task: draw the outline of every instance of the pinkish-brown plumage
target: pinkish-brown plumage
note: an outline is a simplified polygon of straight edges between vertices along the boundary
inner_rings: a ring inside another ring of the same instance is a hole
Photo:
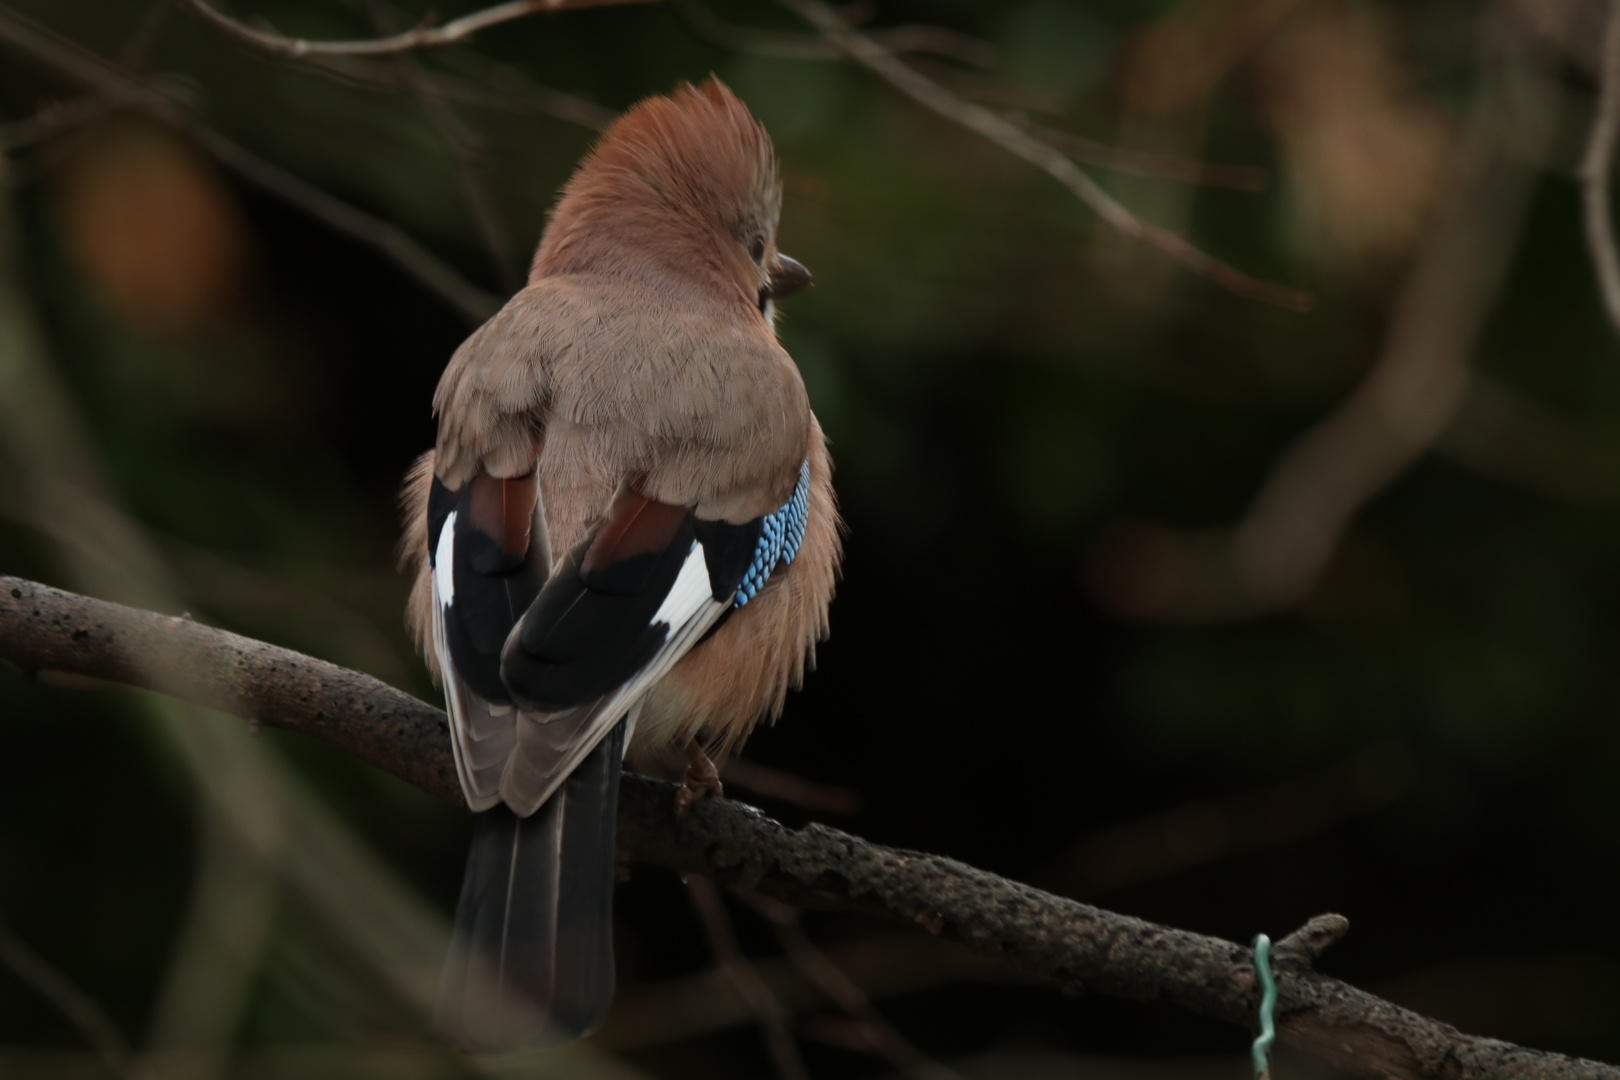
[[[537,1024],[586,1031],[605,1009],[599,962],[566,961],[556,915],[527,914],[529,954],[550,958],[523,966],[514,993],[535,1007],[510,1016],[505,983],[479,987],[477,972],[493,948],[506,972],[522,844],[550,828],[541,894],[579,862],[612,894],[599,854],[559,842],[564,796],[593,814],[613,792],[594,747],[628,710],[637,750],[701,744],[729,752],[800,683],[826,626],[841,553],[829,455],[797,369],[774,337],[772,299],[807,281],[804,269],[776,252],[780,184],[771,140],[728,89],[714,79],[639,104],[609,128],[566,186],[535,256],[528,284],[451,357],[435,397],[439,439],[406,480],[403,561],[415,576],[408,621],[446,691],[462,784],[474,809],[534,816],[474,843],[440,1025],[462,1044],[495,1047],[539,1038]],[[735,611],[716,583],[733,551],[799,490],[807,503],[797,557],[777,563],[757,596]],[[634,670],[569,659],[638,603],[657,606],[659,653]],[[643,569],[657,561],[681,574],[650,587]],[[578,918],[608,934],[600,906]],[[499,946],[474,947],[497,922]],[[597,776],[588,803],[578,777]],[[490,650],[501,639],[498,682]],[[584,988],[564,987],[564,969]]]
[[[537,251],[528,285],[459,349],[444,372],[434,404],[441,421],[435,462],[418,464],[406,488],[405,562],[416,574],[408,622],[432,662],[425,502],[431,474],[457,490],[481,467],[496,477],[523,476],[536,468],[551,556],[560,559],[598,522],[622,481],[635,477],[641,492],[665,503],[696,506],[700,517],[743,521],[783,505],[806,458],[811,462],[812,513],[802,552],[759,597],[677,665],[649,698],[635,737],[641,748],[696,737],[731,750],[760,719],[780,712],[786,690],[799,684],[826,627],[841,552],[829,457],[798,372],[757,305],[775,250],[781,186],[769,136],[722,83],[715,79],[641,102],[610,127],[569,181]],[[766,243],[758,265],[746,247],[756,234]]]
[[[659,288],[689,290],[698,304],[734,302],[751,308],[763,279],[744,248],[753,229],[773,241],[781,200],[777,165],[769,136],[725,86],[713,78],[700,88],[685,84],[670,97],[654,97],[641,102],[610,127],[567,184],[533,261],[530,282],[551,276],[603,274],[654,281]],[[715,243],[716,236],[742,240],[742,245]]]

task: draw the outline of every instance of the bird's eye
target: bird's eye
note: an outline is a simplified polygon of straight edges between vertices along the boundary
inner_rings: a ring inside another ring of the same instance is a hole
[[[750,255],[755,262],[761,261],[763,257],[765,249],[765,241],[762,237],[756,236],[750,242],[748,248]]]

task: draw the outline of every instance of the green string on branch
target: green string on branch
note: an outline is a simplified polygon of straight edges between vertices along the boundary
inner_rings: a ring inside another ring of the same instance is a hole
[[[1274,1012],[1277,999],[1277,991],[1269,960],[1271,941],[1264,933],[1256,935],[1253,944],[1256,974],[1262,991],[1259,1013],[1260,1032],[1252,1044],[1252,1055],[1257,1080],[1269,1080],[1269,1054],[1276,1037],[1274,1022]]]

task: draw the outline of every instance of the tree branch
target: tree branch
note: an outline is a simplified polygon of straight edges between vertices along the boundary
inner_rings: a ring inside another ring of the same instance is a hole
[[[1585,232],[1604,307],[1612,324],[1620,331],[1620,255],[1616,249],[1610,199],[1612,166],[1617,142],[1620,138],[1620,0],[1611,0],[1604,33],[1599,74],[1600,89],[1598,105],[1579,172],[1583,192]]]
[[[792,1016],[742,950],[720,891],[712,882],[698,876],[688,881],[688,895],[715,958],[717,967],[725,974],[733,989],[759,1021],[768,1052],[781,1080],[810,1080],[810,1074],[792,1032]]]
[[[785,33],[737,26],[718,17],[700,0],[671,0],[670,5],[695,33],[723,49],[776,59],[808,61],[826,61],[842,59],[845,52],[819,34]],[[868,37],[895,53],[930,54],[982,69],[994,67],[1000,61],[1000,50],[989,42],[937,26],[909,24],[868,31]]]
[[[423,68],[419,74],[431,91],[447,102],[509,113],[543,115],[595,131],[603,130],[618,114],[587,99],[535,84],[516,70],[474,52],[466,51],[459,54],[444,54],[439,60],[440,66],[460,68],[459,74]],[[368,89],[400,90],[391,62],[358,58],[326,57],[309,69],[341,84]]]
[[[398,227],[349,204],[255,154],[198,121],[187,108],[152,85],[19,14],[0,7],[0,42],[26,53],[69,78],[91,88],[107,102],[136,109],[162,123],[188,133],[206,152],[250,183],[294,205],[333,228],[382,252],[418,281],[457,308],[474,324],[481,323],[497,310],[503,301],[475,287]]]
[[[962,1075],[925,1055],[888,1022],[861,987],[821,949],[816,946],[804,930],[798,910],[752,893],[740,893],[741,898],[772,926],[787,957],[812,984],[862,1029],[870,1050],[882,1055],[898,1070],[915,1080],[966,1080]]]
[[[748,806],[724,799],[703,799],[681,820],[674,815],[674,785],[628,774],[622,787],[619,842],[632,858],[702,875],[797,906],[851,912],[917,925],[1023,971],[1051,979],[1067,989],[1172,1004],[1250,1029],[1258,999],[1249,947],[1151,923],[1061,898],[942,857],[884,847],[818,824],[792,831]],[[375,679],[302,654],[171,616],[110,604],[17,578],[0,576],[0,657],[30,671],[66,672],[144,687],[321,739],[450,802],[460,803],[444,713]],[[1308,962],[1347,928],[1341,919],[1323,917],[1285,939],[1276,956],[1280,1037],[1360,1076],[1462,1080],[1620,1080],[1620,1068],[1470,1036],[1313,971]]]
[[[1270,181],[1265,168],[1214,164],[1186,158],[1136,150],[1102,143],[1067,132],[1032,123],[1020,116],[1009,116],[1008,120],[1067,155],[1076,162],[1140,177],[1165,179],[1192,185],[1223,188],[1247,192],[1262,192]]]
[[[487,178],[481,140],[466,127],[444,99],[437,94],[428,76],[410,55],[398,55],[389,61],[400,87],[414,99],[427,122],[438,134],[454,165],[456,177],[473,224],[483,243],[502,291],[508,295],[515,293],[524,285],[508,242],[508,231]],[[367,0],[373,22],[379,32],[390,32],[397,25],[393,10],[381,0]]]
[[[126,1080],[138,1080],[132,1049],[98,1002],[14,933],[4,920],[0,918],[0,964],[53,1005],[76,1027],[110,1070]]]
[[[69,100],[48,102],[32,115],[16,121],[0,125],[0,153],[13,152],[53,138],[65,131],[81,127],[94,122],[127,107],[125,103],[93,93]]]
[[[203,0],[186,0],[188,7],[200,17],[240,41],[271,54],[294,58],[341,56],[394,56],[421,49],[437,48],[463,43],[479,31],[495,25],[542,13],[632,3],[653,2],[657,0],[513,0],[471,13],[439,27],[424,24],[405,32],[379,38],[342,41],[314,41],[287,37],[271,32],[258,30],[234,19]]]
[[[1481,56],[1488,73],[1471,107],[1466,133],[1455,154],[1454,179],[1394,299],[1380,356],[1352,393],[1279,456],[1239,522],[1229,530],[1205,534],[1128,526],[1098,550],[1092,578],[1104,603],[1128,617],[1190,623],[1250,618],[1296,605],[1312,593],[1362,509],[1426,454],[1442,435],[1469,391],[1475,348],[1511,267],[1536,176],[1533,166],[1545,159],[1556,124],[1556,102],[1542,57],[1532,51],[1497,17],[1483,30]]]
[[[1301,312],[1311,309],[1315,299],[1306,292],[1257,279],[1202,251],[1183,236],[1142,220],[1113,198],[1063,152],[987,108],[959,98],[905,62],[879,42],[855,30],[838,12],[821,0],[777,0],[812,26],[843,52],[934,112],[976,133],[1041,169],[1060,183],[1120,234],[1160,249],[1200,275],[1237,294]]]

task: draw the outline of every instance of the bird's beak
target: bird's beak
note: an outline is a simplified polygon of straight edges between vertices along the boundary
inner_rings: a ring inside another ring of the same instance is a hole
[[[767,296],[775,301],[798,292],[813,283],[813,278],[809,270],[802,264],[788,256],[778,254],[779,267],[770,274]]]

